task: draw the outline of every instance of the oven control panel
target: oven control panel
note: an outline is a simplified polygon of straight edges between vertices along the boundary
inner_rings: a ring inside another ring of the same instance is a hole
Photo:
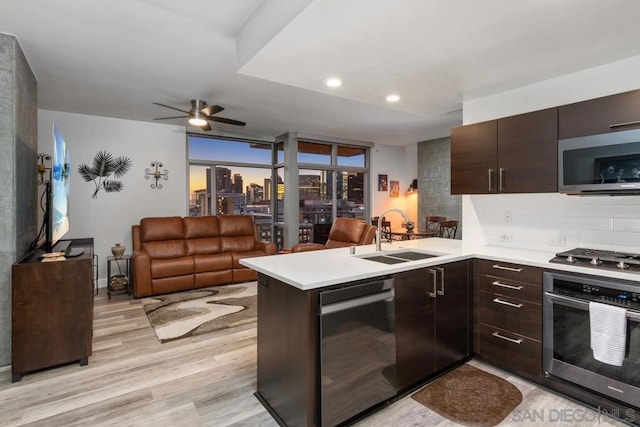
[[[556,293],[583,299],[585,300],[605,303],[635,310],[640,310],[640,287],[637,292],[621,290],[600,286],[575,282],[571,282],[562,280],[554,280],[554,292]]]

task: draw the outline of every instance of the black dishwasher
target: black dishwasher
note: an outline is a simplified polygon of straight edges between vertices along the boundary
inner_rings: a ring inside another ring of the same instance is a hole
[[[334,426],[379,403],[397,394],[396,379],[395,310],[394,283],[392,276],[384,276],[341,285],[320,291],[320,327],[321,345],[320,352],[321,398],[321,422],[323,426]]]

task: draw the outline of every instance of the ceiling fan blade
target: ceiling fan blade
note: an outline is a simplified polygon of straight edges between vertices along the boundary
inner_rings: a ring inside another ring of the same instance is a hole
[[[212,128],[210,124],[209,123],[205,123],[207,124],[200,126],[201,129],[205,131],[210,131]]]
[[[247,124],[244,122],[226,118],[213,116],[212,117],[208,117],[208,120],[229,124],[240,126],[244,126]]]
[[[218,105],[212,105],[214,106],[209,106],[202,109],[201,111],[204,115],[209,116],[215,114],[224,110],[224,108]]]
[[[182,118],[186,118],[189,116],[172,116],[170,117],[154,118],[154,120],[162,120],[175,119]]]
[[[171,109],[187,114],[189,114],[189,112],[184,110],[167,105],[155,102],[152,102],[153,104],[167,108]]]

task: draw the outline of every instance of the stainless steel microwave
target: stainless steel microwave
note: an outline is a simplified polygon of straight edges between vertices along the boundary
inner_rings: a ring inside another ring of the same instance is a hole
[[[587,195],[591,194],[626,195],[640,195],[640,129],[624,131],[566,139],[558,141],[558,178],[559,192],[568,194]]]

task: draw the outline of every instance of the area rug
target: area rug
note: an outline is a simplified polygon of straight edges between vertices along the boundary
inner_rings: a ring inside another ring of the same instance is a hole
[[[257,321],[257,308],[256,282],[218,286],[142,299],[142,306],[159,340],[163,343],[191,336],[246,324]]]
[[[418,402],[446,418],[457,423],[469,426],[478,426],[487,427],[497,425],[522,402],[522,394],[514,385],[503,379],[470,365],[466,364],[444,375],[415,393],[411,397]]]

